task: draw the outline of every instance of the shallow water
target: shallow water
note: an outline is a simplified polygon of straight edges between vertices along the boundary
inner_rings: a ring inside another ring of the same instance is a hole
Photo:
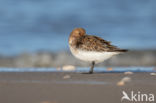
[[[89,70],[89,68],[76,68],[76,70],[67,70],[69,71],[65,70],[58,70],[55,68],[2,68],[1,66],[0,71],[1,72],[88,72]],[[156,72],[155,68],[153,67],[115,67],[111,69],[113,70],[107,70],[107,68],[101,68],[103,67],[99,68],[101,67],[96,67],[95,69],[94,67],[94,72],[101,73],[117,73],[130,71],[131,72]]]

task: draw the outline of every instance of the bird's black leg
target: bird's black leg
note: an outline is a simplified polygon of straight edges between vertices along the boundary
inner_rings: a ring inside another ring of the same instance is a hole
[[[93,72],[94,67],[95,63],[93,60],[89,73],[90,74],[94,73]]]

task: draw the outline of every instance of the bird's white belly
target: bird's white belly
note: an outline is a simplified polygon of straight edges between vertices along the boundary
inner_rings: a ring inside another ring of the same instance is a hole
[[[95,63],[99,63],[104,61],[105,60],[109,59],[110,58],[114,55],[119,54],[119,52],[100,52],[90,51],[76,50],[76,51],[71,48],[71,51],[74,56],[79,59],[85,61],[90,62],[95,61]]]

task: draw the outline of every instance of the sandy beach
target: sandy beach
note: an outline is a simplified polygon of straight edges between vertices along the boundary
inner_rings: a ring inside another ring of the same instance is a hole
[[[95,73],[91,75],[87,74],[78,73],[58,72],[49,72],[45,73],[37,72],[20,72],[22,73],[16,72],[1,72],[0,75],[0,103],[121,103],[121,97],[123,96],[122,91],[129,93],[133,91],[137,93],[139,91],[142,93],[152,93],[156,95],[156,76],[149,73],[136,73],[132,74],[116,73]],[[125,77],[131,79],[123,85],[117,85],[117,83],[123,79]],[[132,102],[125,100],[124,99],[123,103],[132,103]]]
[[[52,0],[0,0],[0,103],[156,103],[156,10],[156,0],[98,0],[94,1],[88,0],[70,0],[66,1]],[[94,66],[94,74],[87,74],[92,67]],[[155,101],[149,101],[150,94],[154,96]]]

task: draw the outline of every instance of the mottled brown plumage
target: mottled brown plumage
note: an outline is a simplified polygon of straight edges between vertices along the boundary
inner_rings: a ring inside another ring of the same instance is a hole
[[[128,50],[120,49],[118,47],[111,45],[111,43],[110,42],[103,39],[99,37],[91,35],[87,35],[85,34],[85,30],[82,28],[77,28],[75,32],[75,29],[72,31],[69,39],[69,44],[73,47],[77,49],[85,50],[87,51],[91,51],[106,52],[125,52]]]

